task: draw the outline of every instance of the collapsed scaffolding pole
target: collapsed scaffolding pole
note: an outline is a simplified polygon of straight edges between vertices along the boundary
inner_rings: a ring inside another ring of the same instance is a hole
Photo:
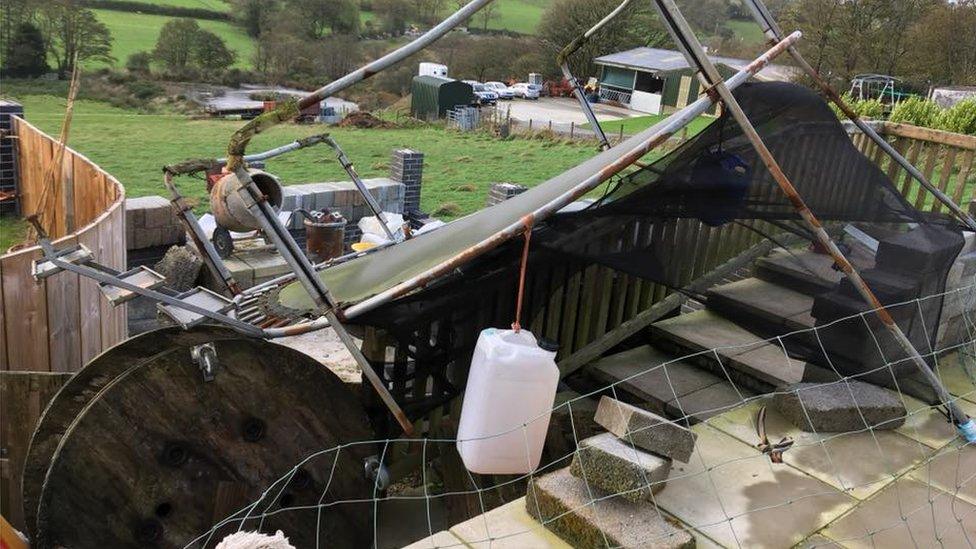
[[[814,81],[821,90],[856,126],[943,204],[962,222],[971,230],[976,231],[976,220],[958,205],[947,195],[930,181],[871,126],[862,119],[853,110],[819,73],[809,64],[796,47],[791,46],[787,51],[803,71]],[[746,0],[746,4],[767,38],[774,43],[780,41],[783,33],[775,19],[761,0]]]
[[[578,80],[571,71],[568,65],[568,57],[577,51],[597,32],[626,9],[632,0],[624,0],[618,6],[593,26],[568,44],[557,55],[557,61],[564,76],[572,87],[573,93],[580,105],[589,123],[600,143],[601,149],[609,149],[611,145],[602,127],[599,123],[591,106],[586,99],[585,94]]]
[[[961,409],[887,310],[823,227],[784,172],[762,139],[706,54],[697,38],[673,0],[653,0],[662,20],[691,66],[698,68],[700,78],[708,85],[706,93],[722,103],[735,120],[779,186],[821,246],[827,250],[836,264],[875,313],[877,317],[906,353],[933,388],[962,436],[969,442],[976,442],[976,423]]]

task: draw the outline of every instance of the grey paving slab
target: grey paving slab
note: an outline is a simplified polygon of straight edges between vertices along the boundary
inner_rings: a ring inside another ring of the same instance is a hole
[[[587,367],[591,374],[603,381],[613,383],[623,380],[618,387],[638,397],[663,403],[722,381],[720,378],[696,365],[681,361],[676,361],[674,356],[656,349],[647,344],[639,347],[600,359]]]
[[[658,456],[641,450],[618,438],[611,433],[604,433],[581,441],[578,452],[574,456],[570,469],[571,474],[611,494],[617,494],[626,499],[637,502],[653,502],[653,493],[663,488],[671,468],[671,459]]]
[[[694,538],[675,521],[661,512],[653,505],[632,502],[619,497],[613,497],[592,486],[588,489],[586,483],[570,474],[567,467],[534,479],[527,491],[526,510],[549,529],[577,548],[634,547],[683,548],[694,548]]]
[[[758,450],[724,433],[703,424],[693,427],[699,434],[695,453],[688,464],[674,463],[666,488],[654,497],[660,507],[713,540],[727,547],[789,547],[811,535],[822,526],[851,507],[856,500],[834,488],[785,464],[772,465]]]
[[[756,417],[761,406],[767,404],[766,431],[770,441],[777,441],[784,437],[791,437],[795,444],[783,455],[785,463],[859,499],[864,499],[882,488],[889,482],[924,460],[934,452],[931,448],[893,431],[862,432],[817,434],[803,431],[796,427],[773,407],[769,399],[754,402],[709,420],[709,425],[749,445],[759,444],[755,427]]]
[[[730,357],[750,351],[767,344],[760,337],[711,311],[701,310],[660,321],[652,325],[651,330],[654,335],[682,346],[693,352],[715,348],[719,348],[722,355]]]
[[[808,316],[813,304],[813,297],[795,290],[758,278],[748,278],[718,286],[708,291],[709,305],[715,301],[718,305],[753,316],[767,323],[781,327],[789,332],[813,327],[813,319]],[[807,319],[811,320],[808,324],[799,321]]]
[[[463,541],[459,538],[453,535],[450,531],[445,530],[436,533],[431,536],[415,542],[402,548],[405,549],[435,549],[458,548],[462,548],[466,547]]]
[[[903,400],[906,404],[907,414],[905,423],[895,431],[905,436],[918,441],[932,448],[940,448],[957,437],[958,433],[953,425],[948,422],[943,414],[937,410],[938,406],[927,404],[910,396],[904,396]],[[976,405],[958,398],[957,403],[968,415],[976,417]]]
[[[832,269],[833,261],[829,256],[815,253],[805,250],[793,250],[787,251],[780,249],[759,261],[760,273],[764,270],[773,272],[783,279],[795,281],[797,287],[826,289],[835,285],[843,277],[842,273]]]
[[[976,507],[910,478],[904,478],[896,482],[831,525],[822,532],[828,537],[850,548],[864,548],[873,547],[891,549],[926,547],[971,547],[976,540]]]
[[[680,419],[690,424],[695,424],[728,411],[742,404],[745,399],[755,396],[755,393],[743,387],[734,388],[730,382],[724,381],[670,401],[666,405],[666,414],[672,418]]]

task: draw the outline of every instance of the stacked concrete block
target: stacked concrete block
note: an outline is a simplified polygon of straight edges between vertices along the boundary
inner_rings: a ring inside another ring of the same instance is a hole
[[[333,182],[311,183],[285,187],[281,211],[293,211],[299,208],[311,211],[327,209],[341,213],[349,223],[347,231],[363,217],[373,215],[354,183],[350,182]],[[362,181],[384,211],[403,214],[404,208],[404,185],[387,178],[371,178]],[[289,228],[298,230],[303,227],[303,216],[294,215]]]
[[[161,196],[149,196],[145,197],[125,199],[126,220],[126,235],[127,249],[132,250],[179,243],[183,239],[184,231],[169,201]]]
[[[617,545],[647,545],[649,533],[662,538],[649,545],[683,547],[692,542],[686,531],[662,518],[653,505],[654,494],[664,488],[671,470],[672,460],[687,462],[691,457],[697,437],[694,432],[646,410],[603,396],[597,406],[593,421],[609,431],[581,440],[570,467],[536,479],[528,491],[528,509],[544,521],[560,510],[565,513],[569,509],[569,518],[546,523],[546,527],[567,539],[585,546],[603,546],[605,540]],[[582,497],[585,501],[598,500],[595,505],[576,505],[576,500]]]
[[[486,202],[486,206],[490,207],[501,202],[503,202],[529,189],[525,186],[513,183],[494,183],[490,188]]]
[[[423,153],[410,149],[399,149],[394,151],[390,166],[390,179],[403,184],[405,193],[404,198],[404,214],[410,214],[420,211],[421,192],[423,169]]]

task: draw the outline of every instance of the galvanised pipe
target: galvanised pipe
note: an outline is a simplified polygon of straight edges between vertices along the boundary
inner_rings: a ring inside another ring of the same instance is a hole
[[[242,163],[247,145],[253,136],[281,122],[292,119],[304,109],[351,86],[376,74],[425,48],[468,19],[484,6],[494,0],[471,0],[470,2],[416,39],[409,43],[326,85],[297,101],[289,101],[281,104],[273,110],[258,116],[234,133],[228,146],[228,157],[227,168],[233,172]]]
[[[795,47],[789,47],[788,51],[795,61],[817,85],[821,90],[856,126],[943,204],[962,222],[971,230],[976,231],[976,220],[930,181],[910,162],[887,142],[875,129],[865,122],[821,76],[806,60]],[[746,0],[746,3],[763,32],[772,41],[778,41],[782,35],[782,30],[761,0]]]
[[[944,406],[948,409],[953,423],[969,438],[969,432],[976,436],[976,427],[965,412],[959,407],[917,350],[870,288],[823,227],[784,172],[753,126],[730,90],[723,82],[717,70],[705,53],[694,33],[672,0],[653,0],[662,19],[691,65],[698,68],[701,74],[709,83],[713,92],[720,96],[725,107],[732,115],[760,157],[772,176],[816,239],[829,253],[836,264],[875,313],[877,317],[914,363],[933,388]]]
[[[715,101],[711,96],[703,96],[680,111],[674,113],[654,126],[656,130],[644,140],[634,146],[625,154],[605,167],[597,173],[581,181],[564,194],[526,216],[535,220],[545,219],[616,174],[636,162],[650,151],[666,141],[679,130],[710,108]],[[384,304],[432,281],[471,259],[495,248],[510,239],[524,232],[525,219],[511,224],[503,230],[445,261],[389,289],[344,310],[344,318],[352,318]],[[744,83],[800,38],[801,32],[794,32],[726,81],[730,90]]]

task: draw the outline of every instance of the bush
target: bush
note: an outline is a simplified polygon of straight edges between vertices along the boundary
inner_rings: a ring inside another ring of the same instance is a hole
[[[46,61],[46,53],[44,37],[38,28],[28,23],[21,23],[15,30],[13,36],[9,38],[4,55],[3,76],[8,77],[36,77],[48,72],[49,68]]]
[[[162,87],[151,81],[135,81],[127,85],[128,90],[135,98],[142,100],[148,100],[163,95],[164,91]]]
[[[130,72],[142,74],[148,74],[150,71],[150,67],[152,59],[152,55],[148,52],[144,51],[140,51],[129,56],[126,62],[126,69]]]
[[[884,106],[878,99],[868,99],[864,100],[856,101],[851,105],[856,114],[861,118],[874,120],[884,118]]]
[[[976,99],[969,99],[959,102],[949,108],[944,110],[940,113],[935,121],[935,127],[947,131],[971,135],[976,135]]]
[[[897,104],[890,114],[889,121],[927,127],[933,127],[934,124],[942,109],[933,101],[914,96]]]

